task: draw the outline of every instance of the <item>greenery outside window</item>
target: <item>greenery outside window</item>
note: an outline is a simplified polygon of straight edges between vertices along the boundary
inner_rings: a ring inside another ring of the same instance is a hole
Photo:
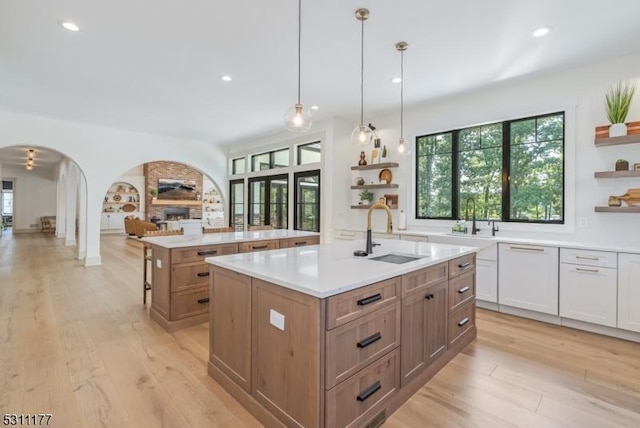
[[[244,180],[240,179],[241,180],[232,180],[230,183],[230,226],[235,228],[236,231],[244,231]]]
[[[270,225],[277,229],[284,229],[288,228],[288,174],[275,176],[259,177],[249,179],[249,225]]]
[[[477,219],[537,223],[564,223],[564,113],[559,112],[549,114],[416,137],[416,219],[463,219],[469,201],[475,201]]]
[[[297,230],[320,232],[320,170],[311,171],[299,172],[294,175],[295,186],[294,203],[295,208],[294,229]]]

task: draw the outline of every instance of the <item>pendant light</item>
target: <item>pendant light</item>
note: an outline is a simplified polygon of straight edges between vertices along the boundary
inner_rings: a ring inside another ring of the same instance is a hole
[[[298,0],[298,68],[297,85],[297,103],[286,112],[284,119],[286,128],[293,132],[306,132],[312,127],[312,116],[310,110],[303,110],[303,107],[300,101],[301,83],[300,85],[301,77],[301,0]]]
[[[397,149],[398,154],[403,155],[410,155],[410,150],[409,145],[405,142],[404,137],[404,70],[404,53],[408,47],[408,43],[404,42],[398,42],[396,45],[396,49],[400,51],[401,57],[401,89],[400,122],[400,136]]]
[[[365,8],[361,8],[356,11],[356,17],[361,23],[361,82],[360,89],[361,95],[360,124],[354,128],[351,137],[351,141],[355,144],[362,146],[370,145],[374,138],[374,133],[370,127],[365,124],[363,117],[364,69],[364,21],[369,18],[369,10]]]

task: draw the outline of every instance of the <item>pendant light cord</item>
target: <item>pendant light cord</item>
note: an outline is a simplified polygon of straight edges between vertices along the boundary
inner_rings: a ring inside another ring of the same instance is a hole
[[[403,133],[403,127],[404,129],[403,122],[404,124],[403,117],[404,95],[404,50],[401,50],[401,112],[400,117],[401,127],[400,131],[401,131],[400,137],[402,140],[404,136]]]
[[[298,93],[297,104],[300,104],[301,92],[301,35],[301,0],[299,0],[298,21],[298,89]]]
[[[362,19],[361,22],[361,88],[360,86],[361,92],[361,118],[360,125],[362,126],[364,125],[363,120],[363,103],[364,95],[363,97],[364,87],[364,20],[366,19]]]

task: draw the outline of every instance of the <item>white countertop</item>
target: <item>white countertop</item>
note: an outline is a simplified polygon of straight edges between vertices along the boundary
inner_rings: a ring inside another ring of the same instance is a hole
[[[341,242],[331,244],[211,257],[205,259],[208,263],[257,278],[320,298],[324,298],[413,271],[464,255],[476,252],[477,248],[473,247],[382,239],[375,239],[381,246],[374,247],[374,254],[367,257],[357,257],[353,255],[354,250],[362,250],[366,247],[364,240]],[[397,264],[368,259],[390,253],[421,256],[420,260]]]
[[[222,233],[212,233],[193,235],[176,235],[152,237],[146,237],[141,239],[142,241],[168,249],[209,245],[246,242],[251,241],[292,238],[318,236],[319,233],[281,229],[261,231],[232,232]]]

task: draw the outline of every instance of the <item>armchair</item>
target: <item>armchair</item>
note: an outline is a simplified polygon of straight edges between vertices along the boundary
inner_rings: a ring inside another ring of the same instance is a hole
[[[144,236],[146,231],[154,231],[158,230],[158,228],[154,223],[145,221],[139,219],[135,219],[134,221],[135,235],[140,238]]]

